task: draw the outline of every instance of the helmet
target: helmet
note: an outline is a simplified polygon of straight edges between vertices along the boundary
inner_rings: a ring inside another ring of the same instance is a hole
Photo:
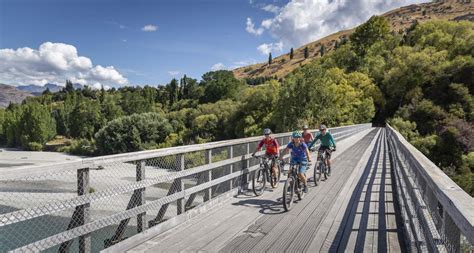
[[[291,138],[301,138],[302,136],[302,134],[300,132],[296,131],[294,132],[293,132],[291,136],[293,137]]]
[[[325,125],[323,124],[321,124],[319,128],[321,130],[327,129]]]
[[[303,128],[303,130],[309,129],[308,125],[304,125]]]
[[[263,130],[263,134],[266,135],[268,135],[272,133],[272,131],[268,128],[267,128]]]

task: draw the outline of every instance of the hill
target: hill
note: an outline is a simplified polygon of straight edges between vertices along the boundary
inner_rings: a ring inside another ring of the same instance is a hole
[[[35,95],[39,95],[45,91],[47,89],[49,89],[51,93],[57,92],[63,89],[65,87],[57,84],[48,83],[42,86],[37,85],[33,85],[17,86],[16,88],[19,90],[31,93]],[[75,89],[81,89],[84,87],[80,84],[74,82],[73,87]]]
[[[9,102],[16,103],[21,103],[26,97],[33,96],[31,93],[23,91],[20,90],[15,87],[4,84],[0,84],[0,108],[2,107],[6,107],[11,103]]]
[[[349,38],[350,34],[354,32],[355,28],[341,31],[302,46],[294,50],[294,58],[290,59],[289,53],[274,58],[272,64],[262,63],[241,67],[232,71],[238,79],[276,76],[280,78],[285,76],[298,67],[304,65],[321,56],[320,52],[322,44],[324,47],[324,52],[332,51],[338,43]],[[399,8],[388,12],[382,15],[388,20],[393,32],[404,31],[413,25],[415,22],[422,23],[432,20],[467,20],[474,21],[474,2],[467,0],[451,0],[449,1],[439,1],[428,3],[411,5]],[[304,57],[304,49],[308,46],[309,56],[306,60]]]

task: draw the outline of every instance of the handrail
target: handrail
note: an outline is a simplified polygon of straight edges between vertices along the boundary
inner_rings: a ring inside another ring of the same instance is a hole
[[[418,215],[426,216],[426,210],[428,210],[431,216],[426,218],[430,220],[438,227],[430,227],[429,224],[422,224],[425,230],[431,234],[433,241],[430,249],[435,250],[439,248],[440,242],[435,242],[439,239],[445,244],[451,244],[446,247],[448,251],[455,251],[459,250],[459,240],[456,235],[456,228],[468,240],[471,245],[474,245],[474,200],[469,194],[464,191],[438,167],[404,138],[401,134],[392,127],[387,124],[392,143],[395,149],[393,155],[397,155],[400,164],[403,168],[402,173],[406,179],[401,178],[408,187],[418,187],[412,191],[415,195],[413,201],[418,201],[418,206],[422,209]],[[437,232],[440,233],[441,238],[438,237]],[[438,231],[432,231],[434,229],[438,229]]]
[[[29,165],[2,169],[2,180],[8,180],[18,178],[24,176],[30,176],[36,174],[43,174],[46,172],[56,172],[75,170],[85,168],[97,167],[103,165],[113,162],[127,162],[150,159],[154,158],[187,153],[225,147],[253,142],[261,140],[262,136],[237,139],[217,141],[207,143],[173,147],[151,150],[133,152],[80,159],[75,161],[61,162],[43,165]],[[358,125],[345,126],[330,128],[331,131],[337,131],[348,128],[367,125],[369,124],[356,124]],[[277,138],[288,136],[291,132],[273,134],[274,138]],[[310,131],[316,132],[317,130],[314,129]]]
[[[26,250],[43,250],[60,245],[59,252],[67,252],[75,239],[79,238],[81,250],[90,251],[91,233],[119,222],[116,233],[111,240],[111,245],[119,241],[130,219],[136,216],[138,233],[148,228],[145,224],[150,213],[159,209],[155,219],[149,220],[152,227],[152,222],[162,222],[169,205],[176,205],[177,211],[174,215],[180,215],[188,210],[188,201],[192,204],[196,194],[203,193],[203,203],[213,198],[215,193],[222,194],[217,188],[229,192],[235,187],[246,187],[249,173],[259,168],[251,163],[250,147],[262,138],[260,137],[248,138],[178,147],[83,159],[77,161],[38,166],[27,166],[9,169],[3,170],[0,182],[15,184],[22,181],[30,182],[61,178],[64,176],[77,177],[77,195],[63,197],[55,200],[54,197],[41,204],[0,213],[0,231],[7,231],[19,224],[36,224],[35,222],[46,217],[66,218],[64,212],[74,210],[67,229],[57,230],[45,237],[41,236],[33,241],[29,241],[11,250],[20,252]],[[93,206],[123,195],[132,194],[126,209],[116,210],[104,217],[91,218]],[[106,184],[98,191],[92,193],[89,178],[94,180],[108,180],[107,175],[120,171],[129,171],[136,170],[136,181],[122,181],[118,184]],[[370,124],[361,124],[330,129],[336,139],[342,139],[364,129],[370,128]],[[156,184],[172,182],[167,195],[145,201],[145,191],[156,192]],[[190,168],[185,168],[185,157],[193,160],[193,152],[197,151],[205,156],[205,164],[192,162]],[[20,188],[18,192],[12,191],[0,192],[0,197],[14,198],[23,196]],[[283,141],[289,140],[290,133],[283,133],[273,135]],[[172,161],[172,164],[158,163],[147,167],[147,162],[151,163],[158,158],[163,162]],[[100,165],[106,167],[104,174],[90,169]],[[190,178],[198,182],[189,187],[185,187],[184,181]],[[213,172],[224,170],[224,174],[216,177]],[[233,180],[242,180],[234,186]],[[150,174],[145,178],[146,167]],[[213,161],[214,151],[218,159]],[[236,167],[236,163],[241,163],[241,168]],[[239,155],[233,152],[239,149]],[[95,179],[94,176],[103,176]],[[21,234],[21,231],[14,231]]]

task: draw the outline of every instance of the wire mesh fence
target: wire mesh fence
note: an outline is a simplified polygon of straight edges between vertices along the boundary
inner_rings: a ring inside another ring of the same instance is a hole
[[[468,194],[464,192],[438,168],[420,153],[414,154],[414,148],[407,144],[401,135],[390,128],[389,133],[389,141],[397,183],[397,195],[401,208],[406,240],[410,251],[451,252],[474,252],[474,231],[471,217],[474,213],[474,207],[472,199]],[[462,207],[455,204],[460,202],[465,204]],[[450,190],[454,190],[455,194],[448,195]]]
[[[249,186],[249,174],[258,167],[258,160],[251,158],[250,154],[254,151],[260,138],[242,139],[149,151],[86,159],[73,163],[22,168],[18,168],[18,175],[12,172],[4,175],[0,179],[0,252],[14,251],[77,252],[97,252],[180,215],[209,201],[235,189],[245,191]],[[364,129],[370,128],[370,124],[365,124],[331,129],[335,136],[348,136]],[[289,133],[275,135],[282,146],[289,142]]]

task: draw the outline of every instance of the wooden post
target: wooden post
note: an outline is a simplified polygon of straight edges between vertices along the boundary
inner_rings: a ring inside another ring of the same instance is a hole
[[[208,164],[212,163],[212,150],[210,149],[205,151],[205,163]],[[207,189],[206,189],[204,193],[204,202],[210,200],[212,197],[212,189],[211,187]],[[210,170],[203,172],[204,174],[204,182],[208,182],[212,180],[212,170]]]
[[[181,198],[177,200],[177,215],[178,215],[182,214],[185,210],[185,202],[184,198]],[[180,154],[177,158],[178,162],[178,169],[179,171],[183,171],[185,168],[185,159],[184,154]],[[180,178],[178,178],[176,183],[177,187],[176,192],[180,192],[184,190],[184,183],[182,179]]]
[[[250,154],[250,143],[247,143],[246,146],[246,151],[244,155],[242,157],[243,161],[242,162],[242,170],[248,169],[250,166],[250,159],[245,159],[245,156],[249,154]],[[250,173],[246,172],[242,175],[242,184],[241,189],[246,191],[247,189],[248,191],[249,174]]]
[[[232,145],[228,147],[228,154],[227,158],[229,159],[233,158],[233,147]],[[227,175],[233,173],[233,164],[230,164],[228,169],[228,173],[225,174]],[[230,180],[229,181],[229,190],[228,188],[229,192],[231,189],[232,191],[233,185],[234,180],[232,179]]]
[[[68,225],[67,230],[83,225],[90,221],[90,203],[87,204],[76,206],[75,210],[72,216],[71,220]],[[90,189],[89,168],[77,169],[77,194],[80,196],[89,193]],[[86,234],[79,237],[79,253],[87,253],[91,252],[91,241],[90,234]],[[61,244],[58,250],[59,253],[64,253],[69,252],[72,244],[73,240],[70,240]]]
[[[443,209],[444,213],[443,214],[443,231],[446,242],[446,246],[448,250],[448,252],[460,252],[460,238],[461,240],[460,234],[461,236],[460,231],[459,229],[446,211],[446,209]]]
[[[104,245],[106,248],[117,243],[121,241],[130,220],[130,218],[126,218],[128,219],[121,220],[114,234],[111,238],[104,240]],[[135,189],[132,195],[126,208],[128,210],[141,205],[145,204],[145,188]],[[136,180],[137,182],[141,181],[145,179],[145,165],[146,165],[145,161],[138,161],[136,167]],[[140,233],[146,229],[146,211],[137,215],[137,232]]]
[[[90,192],[90,187],[89,168],[85,168],[77,170],[77,189],[78,195],[84,195]],[[78,206],[79,212],[78,218],[80,219],[78,226],[83,225],[90,222],[90,203]],[[90,233],[79,237],[79,253],[87,253],[91,252],[91,240]]]
[[[145,161],[139,161],[136,166],[136,182],[141,181],[145,179]],[[139,233],[145,230],[146,228],[146,212],[137,215],[137,232]],[[145,192],[146,188],[143,188],[138,190],[137,197],[137,206],[140,206],[145,204]]]

